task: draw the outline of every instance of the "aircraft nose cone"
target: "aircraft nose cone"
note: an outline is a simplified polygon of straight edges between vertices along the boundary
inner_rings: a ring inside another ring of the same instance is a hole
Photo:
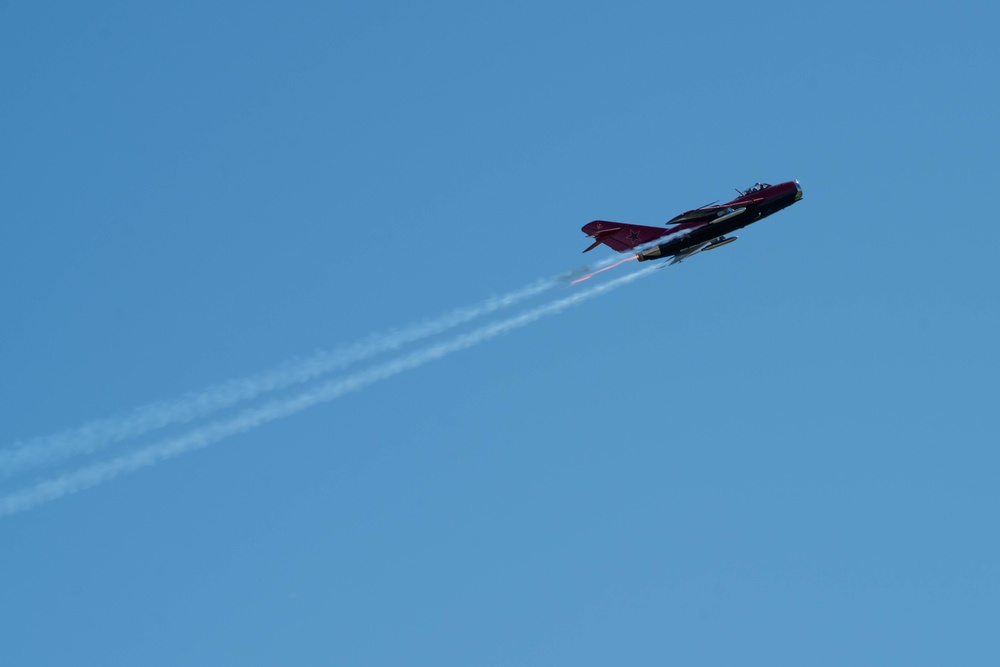
[[[803,191],[800,184],[798,180],[795,180],[794,183],[796,189],[795,202],[801,200],[803,196]]]

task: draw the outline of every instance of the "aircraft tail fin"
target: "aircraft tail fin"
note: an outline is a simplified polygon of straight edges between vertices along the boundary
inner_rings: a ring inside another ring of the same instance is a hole
[[[605,244],[618,252],[625,252],[661,237],[669,231],[662,228],[599,220],[595,220],[582,227],[582,231],[595,241],[583,252],[588,252],[601,244]]]

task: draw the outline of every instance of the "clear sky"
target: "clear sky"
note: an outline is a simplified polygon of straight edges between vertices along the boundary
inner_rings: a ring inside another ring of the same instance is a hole
[[[997,664],[1000,659],[1000,508],[997,400],[1000,221],[992,204],[1000,179],[1000,93],[997,3],[503,2],[214,3],[4,2],[0,2],[0,452],[0,507],[0,661],[5,665],[692,665]],[[754,183],[800,179],[804,201],[740,233],[740,242],[620,285],[642,267],[627,264],[576,287],[563,284],[418,341],[415,325],[440,326],[498,298],[615,254],[605,247],[583,257],[582,224],[597,218],[653,225]],[[15,462],[31,446],[65,456],[33,465]],[[76,491],[29,507],[10,500],[57,489]],[[564,304],[597,284],[607,292]]]

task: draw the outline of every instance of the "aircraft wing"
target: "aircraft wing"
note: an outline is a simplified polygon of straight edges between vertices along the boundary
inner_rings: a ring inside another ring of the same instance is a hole
[[[733,217],[729,214],[735,211],[742,212],[749,206],[764,200],[763,196],[729,204],[717,206],[710,206],[692,210],[677,216],[666,223],[667,225],[679,223],[699,221],[704,222],[711,222],[720,217]],[[732,208],[737,205],[741,208]]]
[[[720,236],[716,238],[685,249],[673,257],[667,265],[668,266],[678,263],[691,256],[700,252],[712,250],[722,246],[727,245],[738,240],[738,236],[727,237],[725,236]]]
[[[678,223],[700,221],[707,221],[715,218],[718,214],[719,208],[715,207],[710,208],[696,209],[679,215],[667,222],[668,225]]]
[[[700,252],[710,245],[711,241],[707,241],[685,249],[684,251],[673,256],[671,260],[666,266],[671,266],[678,263],[691,256]]]

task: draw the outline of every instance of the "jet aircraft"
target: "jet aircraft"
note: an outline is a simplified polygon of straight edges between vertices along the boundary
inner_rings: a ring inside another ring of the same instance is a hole
[[[665,258],[671,258],[670,265],[675,264],[699,252],[714,249],[735,241],[739,237],[726,235],[762,219],[799,201],[804,194],[798,180],[772,185],[758,182],[746,190],[737,190],[739,197],[723,204],[714,203],[681,214],[667,222],[667,229],[600,220],[593,221],[582,227],[582,231],[595,240],[584,252],[588,252],[603,243],[620,253],[636,249],[636,258],[641,261]]]

